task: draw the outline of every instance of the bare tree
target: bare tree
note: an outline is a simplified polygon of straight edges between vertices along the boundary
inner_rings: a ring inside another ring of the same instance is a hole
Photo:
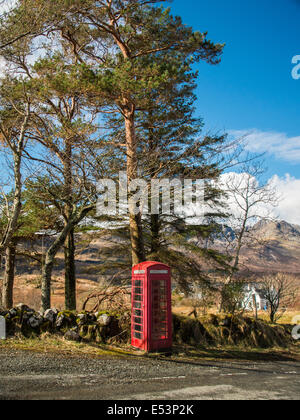
[[[275,324],[284,314],[288,308],[295,302],[297,295],[297,289],[296,285],[295,280],[292,276],[282,273],[272,274],[264,276],[261,280],[264,290],[266,299],[268,303],[269,309],[270,321]]]
[[[223,176],[223,188],[228,198],[228,206],[231,213],[230,217],[226,221],[227,228],[223,233],[223,237],[227,243],[227,250],[233,257],[230,279],[239,268],[241,251],[244,246],[256,243],[258,238],[255,235],[255,230],[251,229],[254,225],[260,221],[269,219],[274,217],[273,211],[278,204],[279,197],[275,189],[269,182],[264,180],[265,172],[262,161],[245,163],[239,173],[230,173]]]
[[[216,302],[218,291],[210,285],[204,285],[198,286],[197,284],[194,288],[194,294],[190,302],[193,309],[189,316],[193,315],[196,319],[201,311],[203,316],[207,315],[208,310],[214,306]]]
[[[228,199],[228,207],[231,213],[225,223],[222,234],[222,243],[225,243],[226,251],[232,258],[232,261],[229,274],[222,291],[221,310],[228,308],[238,308],[244,295],[244,281],[234,278],[240,267],[240,258],[243,247],[258,244],[259,239],[253,226],[260,221],[272,218],[273,209],[278,205],[279,196],[273,186],[267,181],[265,181],[265,170],[262,161],[249,161],[243,164],[239,173],[231,173],[223,175],[222,187]]]

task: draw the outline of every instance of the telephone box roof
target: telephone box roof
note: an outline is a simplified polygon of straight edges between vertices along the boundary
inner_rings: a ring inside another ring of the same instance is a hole
[[[167,265],[159,262],[151,261],[145,261],[147,262],[140,263],[134,266],[133,269],[134,270],[145,270],[149,268],[149,267],[158,266],[163,267],[169,269],[171,268]]]

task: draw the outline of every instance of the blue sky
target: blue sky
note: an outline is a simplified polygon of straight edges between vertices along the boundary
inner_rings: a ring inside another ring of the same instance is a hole
[[[182,16],[184,23],[193,26],[194,30],[207,31],[209,38],[216,42],[226,43],[221,65],[211,66],[204,64],[199,65],[200,74],[199,78],[197,110],[204,119],[208,130],[245,134],[251,132],[249,146],[252,151],[266,152],[266,163],[269,169],[268,176],[284,177],[287,173],[300,180],[300,80],[294,80],[291,74],[293,66],[292,58],[300,53],[300,0],[212,0],[208,1],[196,0],[175,0],[169,4],[173,13]]]

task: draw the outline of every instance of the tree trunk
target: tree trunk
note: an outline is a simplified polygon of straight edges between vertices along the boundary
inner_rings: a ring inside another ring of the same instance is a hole
[[[125,95],[122,95],[121,102],[122,113],[125,121],[126,144],[127,162],[127,173],[128,183],[137,178],[137,142],[135,126],[135,105],[129,97]],[[129,220],[131,244],[132,260],[132,264],[133,266],[142,262],[146,259],[143,239],[142,218],[140,213],[136,215],[129,210]],[[123,43],[118,35],[118,30],[112,33],[112,34],[125,60],[131,60],[129,48]],[[115,22],[111,19],[110,24],[115,27]]]
[[[255,294],[254,293],[252,297],[253,301],[253,307],[254,311],[255,319],[258,320],[258,313],[257,302]]]
[[[156,155],[158,145],[155,139],[153,127],[154,125],[153,113],[150,109],[148,112],[148,121],[149,125],[148,134],[148,142],[150,158],[151,159],[150,164],[150,175],[152,180],[157,174],[157,164],[156,160],[151,157]],[[159,258],[160,240],[160,214],[152,214],[150,220],[151,242],[151,253],[156,260],[160,259]]]
[[[127,171],[128,183],[137,178],[137,148],[135,128],[134,117],[135,110],[134,105],[124,99],[124,108],[125,126],[126,134],[127,156]],[[141,213],[135,215],[129,208],[129,217],[130,231],[132,254],[132,265],[135,265],[144,261],[145,261],[145,253],[143,239]]]
[[[271,306],[270,313],[270,321],[272,324],[276,323],[275,320],[275,318],[277,311],[273,306]]]
[[[43,312],[51,308],[51,281],[55,255],[48,256],[48,252],[46,255],[45,262],[42,273],[42,278],[41,299],[41,309]]]
[[[6,253],[6,250],[10,243],[14,235],[18,228],[18,221],[21,211],[22,206],[21,199],[22,190],[21,171],[21,155],[14,153],[14,165],[15,187],[13,205],[11,211],[11,216],[6,228],[0,244],[0,255]]]
[[[76,280],[75,257],[75,251],[74,232],[73,228],[68,235],[65,246],[65,308],[68,310],[76,310]]]
[[[7,247],[6,252],[5,272],[4,276],[2,292],[2,306],[6,309],[11,309],[13,306],[13,291],[15,272],[16,244],[12,244]]]
[[[240,257],[241,250],[243,246],[243,241],[246,230],[247,221],[248,221],[249,210],[247,207],[243,222],[241,230],[238,236],[237,248],[236,251],[234,261],[234,263],[232,267],[231,278],[231,280],[233,276],[238,269]]]
[[[157,255],[158,256],[160,245],[160,216],[158,215],[151,215],[151,254]]]
[[[10,219],[0,242],[0,257],[5,253],[7,248],[12,240],[15,233],[18,228],[18,221],[21,211],[22,205],[21,201],[22,187],[22,178],[21,173],[22,157],[24,149],[24,142],[26,131],[28,124],[30,113],[30,105],[28,104],[26,113],[20,132],[17,145],[12,147],[10,140],[7,140],[7,144],[9,145],[12,150],[13,154],[14,166],[14,180],[15,186],[13,204],[12,208],[10,212]]]
[[[63,231],[59,234],[55,241],[50,247],[47,252],[45,258],[45,263],[43,267],[42,274],[42,283],[41,310],[44,311],[51,308],[51,283],[52,273],[56,255],[59,250],[64,244],[69,232],[73,229],[74,225],[69,222],[65,227]]]
[[[87,216],[88,213],[94,209],[95,209],[95,205],[92,205],[85,207],[80,211],[78,215],[74,214],[71,217],[61,233],[59,234],[54,242],[48,250],[46,254],[44,267],[42,273],[42,304],[41,310],[44,311],[51,308],[51,282],[52,272],[55,260],[55,257],[60,248],[63,246],[69,234],[82,219]]]
[[[74,228],[69,233],[66,239],[64,251],[65,251],[65,308],[69,310],[76,310],[76,281],[75,258]],[[66,224],[72,216],[73,200],[73,184],[72,161],[72,143],[70,140],[66,140],[65,144],[64,171],[64,181],[65,195],[66,203],[65,210]]]

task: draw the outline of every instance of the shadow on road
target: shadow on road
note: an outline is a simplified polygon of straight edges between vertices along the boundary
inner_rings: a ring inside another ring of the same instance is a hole
[[[266,373],[273,373],[272,367],[272,363],[276,363],[277,366],[287,367],[286,363],[288,363],[288,367],[298,369],[300,374],[300,353],[291,354],[287,351],[258,351],[243,349],[227,349],[201,348],[195,349],[194,347],[180,346],[174,346],[172,354],[155,354],[127,353],[126,356],[130,358],[157,360],[169,362],[176,364],[181,364],[206,367],[215,368],[223,368],[231,370],[246,371]],[[265,370],[249,365],[252,363],[265,363],[270,363],[270,370]],[[296,362],[296,364],[291,364],[291,362]]]

